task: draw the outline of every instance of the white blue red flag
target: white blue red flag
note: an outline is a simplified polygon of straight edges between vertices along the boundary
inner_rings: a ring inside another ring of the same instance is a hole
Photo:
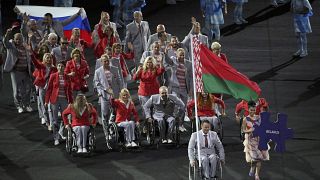
[[[55,20],[62,21],[70,17],[78,12],[79,12],[80,8],[74,7],[61,7],[39,6],[28,6],[18,5],[20,6],[16,6],[19,10],[21,13],[25,13],[32,19],[38,20],[43,18],[45,13],[50,13],[53,15],[53,19]],[[81,16],[79,16],[73,21],[69,24],[65,26],[64,27],[64,35],[69,39],[70,39],[73,27],[74,28],[79,28],[81,32],[80,35],[80,39],[83,39],[89,43],[91,43],[92,42],[91,37],[91,31],[89,22],[86,14],[85,11],[81,11]]]

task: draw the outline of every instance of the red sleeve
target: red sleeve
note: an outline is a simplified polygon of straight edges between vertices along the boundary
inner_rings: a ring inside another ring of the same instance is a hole
[[[117,99],[112,98],[111,101],[111,106],[117,108],[118,108],[118,106],[119,100]]]
[[[159,68],[161,67],[157,67],[156,75],[158,76],[162,74],[163,72],[164,74],[165,69],[163,67]]]
[[[138,80],[142,77],[141,76],[143,70],[142,68],[139,72],[134,74],[133,79],[134,80]]]
[[[216,97],[214,97],[214,102],[221,105],[223,110],[224,108],[225,110],[225,105],[224,101]]]
[[[81,46],[82,44],[84,48],[91,48],[93,44],[91,44],[88,42],[82,39],[80,41]]]
[[[45,96],[45,103],[47,103],[48,105],[50,97],[52,93],[53,88],[54,76],[55,75],[51,74],[48,82],[48,85]]]
[[[221,59],[227,63],[228,63],[228,60],[225,54],[221,53],[220,56],[221,54]]]
[[[63,121],[65,125],[69,124],[68,119],[68,115],[71,114],[71,105],[69,104],[67,108],[63,111],[62,115]]]
[[[237,114],[238,115],[241,111],[243,109],[243,105],[242,101],[236,105],[235,114]]]
[[[44,65],[36,58],[34,54],[32,54],[31,57],[31,59],[33,63],[37,69],[43,69],[44,67]]]
[[[64,74],[68,74],[71,73],[71,67],[70,69],[71,63],[72,60],[71,60],[67,62],[64,72],[66,73]]]
[[[187,105],[187,111],[188,117],[191,117],[192,116],[192,112],[195,105],[195,102],[196,101],[192,100],[188,102]]]
[[[124,59],[131,60],[135,59],[134,58],[134,52],[132,51],[133,52],[125,53],[121,53],[121,55],[122,55]]]
[[[100,23],[98,26],[97,32],[100,39],[102,39],[105,35],[102,30],[102,26]]]

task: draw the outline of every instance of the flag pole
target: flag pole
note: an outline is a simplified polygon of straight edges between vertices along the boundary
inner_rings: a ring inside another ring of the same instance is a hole
[[[199,132],[199,122],[197,110],[197,104],[196,89],[195,72],[195,64],[194,59],[193,44],[192,35],[190,34],[191,50],[192,67],[193,81],[193,93],[195,105],[195,118],[196,124],[197,146],[198,157],[199,167],[201,167],[200,150],[200,140],[198,130]]]

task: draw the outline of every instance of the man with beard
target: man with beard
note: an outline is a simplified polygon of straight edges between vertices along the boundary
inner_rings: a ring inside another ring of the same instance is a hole
[[[150,98],[144,105],[143,107],[147,121],[152,123],[153,119],[157,121],[159,125],[160,129],[160,136],[162,139],[162,143],[172,143],[172,135],[173,129],[175,122],[175,117],[182,117],[177,114],[181,114],[184,112],[185,106],[181,99],[179,99],[176,95],[172,94],[168,94],[168,88],[165,86],[161,86],[159,89],[159,94],[153,95]],[[153,112],[151,115],[151,106],[153,108]],[[168,128],[166,131],[166,123],[168,123]]]

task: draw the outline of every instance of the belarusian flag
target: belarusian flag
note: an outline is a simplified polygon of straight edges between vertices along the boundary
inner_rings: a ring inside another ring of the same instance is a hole
[[[260,96],[261,90],[258,85],[254,82],[249,80],[247,77],[240,73],[235,69],[231,66],[222,60],[206,47],[205,45],[201,44],[200,47],[200,59],[202,66],[202,78],[205,90],[210,93],[217,93],[228,94],[238,99],[238,98],[246,100],[246,101],[255,100]]]

